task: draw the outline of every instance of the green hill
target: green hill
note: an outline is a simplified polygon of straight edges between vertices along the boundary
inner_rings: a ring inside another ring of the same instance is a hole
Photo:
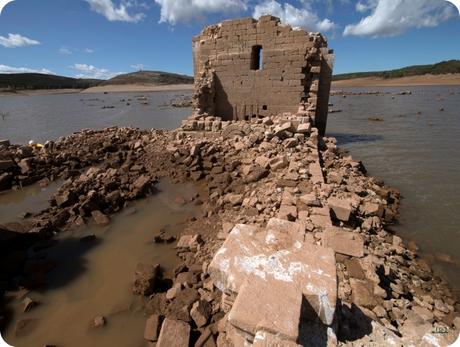
[[[454,73],[460,73],[460,60],[451,60],[449,61],[444,61],[436,64],[428,65],[419,65],[406,67],[399,69],[385,71],[363,72],[352,73],[342,74],[338,74],[333,76],[333,80],[335,81],[359,78],[368,77],[377,77],[387,79],[404,77],[411,76],[416,76],[429,74],[436,75]]]
[[[109,85],[137,84],[169,85],[176,84],[194,84],[194,78],[190,76],[171,73],[158,71],[139,71],[137,72],[120,75],[108,80],[101,83],[102,86]]]
[[[102,80],[90,79],[79,79],[67,77],[35,73],[20,73],[18,74],[0,74],[0,89],[15,90],[24,90],[47,89],[62,89],[66,88],[75,89],[83,89],[95,86],[99,84]]]

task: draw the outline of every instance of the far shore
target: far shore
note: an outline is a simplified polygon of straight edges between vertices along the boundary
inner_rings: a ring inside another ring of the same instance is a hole
[[[398,78],[386,79],[375,77],[358,78],[346,80],[333,81],[332,86],[333,88],[342,87],[392,87],[415,86],[423,86],[446,85],[460,85],[460,74],[446,74],[442,75],[431,75],[413,76]]]
[[[0,90],[0,96],[29,96],[48,95],[65,94],[80,93],[84,94],[105,93],[139,92],[151,92],[174,91],[189,91],[194,90],[194,84],[159,85],[152,85],[130,84],[128,85],[115,85],[99,86],[86,89],[44,89],[32,90],[4,91]]]
[[[86,89],[51,89],[29,90],[21,90],[13,92],[0,90],[0,96],[32,96],[77,93],[87,94],[104,93],[142,92],[184,91],[194,91],[194,84],[157,85],[149,84],[125,84],[123,85],[110,85],[93,87]],[[398,78],[386,79],[375,77],[358,78],[346,80],[332,81],[332,88],[351,87],[387,87],[432,86],[442,85],[451,86],[460,86],[460,74],[446,74],[442,75],[432,75],[414,76]]]
[[[177,91],[194,90],[194,84],[186,84],[164,85],[156,85],[134,84],[128,84],[124,85],[114,85],[98,86],[86,89],[80,92],[84,94],[89,93],[103,93],[132,92],[150,92],[173,91]]]

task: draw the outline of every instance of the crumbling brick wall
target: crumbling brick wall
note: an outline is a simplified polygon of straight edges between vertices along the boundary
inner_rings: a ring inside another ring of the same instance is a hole
[[[322,134],[326,127],[333,58],[333,51],[328,49],[326,40],[320,33],[311,33],[282,24],[278,18],[270,16],[264,16],[257,20],[250,18],[225,21],[217,25],[207,27],[197,36],[193,38],[194,65],[196,89],[194,97],[194,105],[197,112],[221,117],[225,120],[241,120],[255,117],[272,116],[287,112],[311,117]]]

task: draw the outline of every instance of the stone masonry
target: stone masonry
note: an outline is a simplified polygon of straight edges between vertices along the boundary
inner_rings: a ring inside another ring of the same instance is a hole
[[[278,18],[270,16],[264,16],[257,20],[250,18],[225,21],[219,24],[207,27],[197,36],[193,37],[193,50],[196,91],[194,97],[194,106],[197,114],[220,117],[223,121],[236,120],[247,120],[251,118],[273,116],[288,112],[304,117],[310,117],[322,136],[326,128],[333,59],[333,52],[328,48],[326,39],[320,33],[309,33],[301,29],[295,29],[290,26],[281,24]]]

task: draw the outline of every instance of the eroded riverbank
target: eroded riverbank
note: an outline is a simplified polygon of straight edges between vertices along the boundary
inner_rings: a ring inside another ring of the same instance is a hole
[[[287,222],[284,231],[289,238],[293,230],[301,231],[300,247],[327,247],[335,250],[336,258],[330,259],[337,273],[337,289],[329,288],[328,297],[339,299],[334,304],[335,325],[331,326],[334,334],[327,337],[327,342],[338,344],[394,343],[402,345],[425,338],[438,340],[442,344],[456,335],[454,320],[458,315],[457,302],[445,283],[410,249],[386,227],[397,216],[398,192],[383,186],[378,180],[364,176],[361,164],[341,155],[332,138],[318,138],[316,130],[309,125],[283,117],[273,119],[268,118],[250,123],[228,123],[215,119],[196,119],[185,123],[184,130],[191,130],[201,124],[206,131],[144,131],[114,128],[99,132],[93,131],[80,133],[56,143],[50,148],[33,151],[32,172],[41,172],[42,157],[50,156],[47,165],[59,167],[55,178],[64,175],[67,180],[56,196],[50,209],[32,216],[24,223],[29,226],[17,230],[9,240],[11,244],[28,237],[66,231],[76,224],[86,224],[92,219],[101,224],[109,223],[107,216],[123,209],[125,202],[147,195],[159,177],[168,177],[177,182],[193,182],[207,192],[200,197],[203,203],[202,213],[185,227],[177,251],[184,265],[171,278],[168,288],[153,288],[153,295],[148,297],[145,312],[148,318],[156,315],[169,319],[163,325],[163,339],[167,338],[169,321],[180,321],[182,335],[193,343],[199,339],[216,341],[222,347],[240,337],[252,343],[255,331],[248,327],[244,336],[234,330],[236,322],[228,319],[234,300],[225,287],[216,283],[212,268],[208,266],[237,223],[256,227],[256,234],[263,235],[266,226],[273,218]],[[19,259],[7,278],[9,287],[31,281],[23,272],[23,260]],[[451,333],[444,335],[433,333],[434,329],[446,329]],[[146,336],[149,341],[159,338],[153,333],[158,325]],[[12,183],[21,180],[20,174],[12,172]],[[282,247],[288,251],[290,242],[288,238]],[[294,342],[306,345],[300,338]],[[338,238],[330,237],[331,230]]]

